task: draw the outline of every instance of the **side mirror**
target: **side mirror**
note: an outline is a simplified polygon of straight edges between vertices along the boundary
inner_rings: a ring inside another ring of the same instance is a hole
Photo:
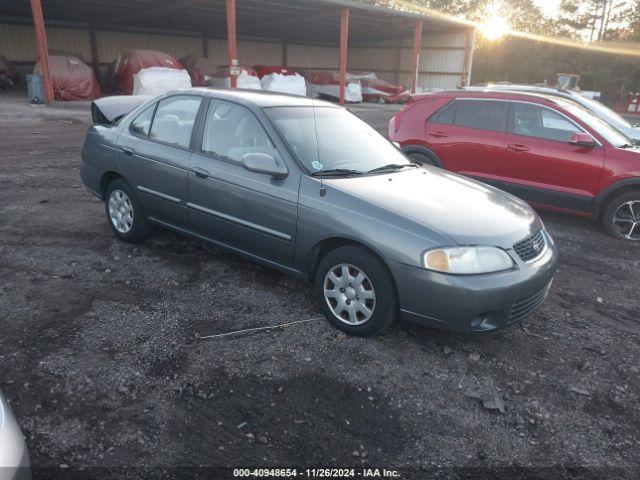
[[[596,146],[596,142],[594,138],[588,133],[573,133],[568,143],[574,145],[584,147],[592,147]]]
[[[288,174],[288,170],[283,161],[269,154],[256,152],[254,153],[246,153],[242,159],[242,166],[248,171],[270,175],[276,178],[285,178]]]

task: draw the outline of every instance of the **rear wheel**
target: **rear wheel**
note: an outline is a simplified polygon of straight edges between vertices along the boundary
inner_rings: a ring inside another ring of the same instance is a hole
[[[364,249],[356,246],[344,246],[330,252],[320,262],[315,275],[315,293],[324,315],[333,326],[351,335],[367,337],[381,334],[398,316],[398,303],[394,285],[390,275],[382,261]]]
[[[602,220],[605,228],[609,234],[615,237],[627,240],[636,241],[640,241],[640,192],[631,192],[619,196],[610,202],[605,210]]]
[[[141,205],[137,197],[127,182],[123,179],[116,179],[109,184],[105,196],[105,210],[107,218],[114,234],[120,239],[126,242],[135,243],[143,240],[151,233],[151,226],[144,217]]]

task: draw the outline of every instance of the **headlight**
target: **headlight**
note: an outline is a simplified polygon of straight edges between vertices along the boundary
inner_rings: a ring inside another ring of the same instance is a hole
[[[513,267],[513,261],[509,255],[503,250],[497,247],[481,246],[474,247],[456,247],[435,249],[425,252],[423,260],[424,267],[428,269],[440,272],[455,274],[475,274],[496,272],[509,269]]]

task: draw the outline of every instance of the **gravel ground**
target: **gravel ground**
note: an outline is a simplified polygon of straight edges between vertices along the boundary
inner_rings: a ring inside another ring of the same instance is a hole
[[[74,470],[95,467],[137,467],[125,477],[147,476],[163,468],[211,466],[327,466],[531,468],[525,471],[536,478],[638,478],[640,457],[639,368],[640,352],[639,245],[614,240],[589,220],[541,212],[561,251],[561,266],[547,302],[523,324],[487,335],[460,336],[399,323],[376,339],[347,338],[320,319],[293,326],[213,339],[196,337],[319,317],[309,285],[199,242],[160,231],[144,244],[133,246],[117,241],[107,225],[101,203],[80,184],[78,151],[90,119],[87,103],[29,107],[20,97],[0,96],[0,385],[26,435],[33,466]],[[394,108],[356,108],[357,112],[383,129]],[[441,470],[454,477],[469,470]],[[405,472],[405,478],[425,478],[422,474]],[[102,470],[101,476],[111,476],[116,470]]]

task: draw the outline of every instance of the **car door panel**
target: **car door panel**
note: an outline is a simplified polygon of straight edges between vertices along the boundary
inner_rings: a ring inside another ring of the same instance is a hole
[[[241,132],[248,129],[239,124],[224,134],[211,140],[211,152],[200,151],[191,156],[190,166],[188,207],[190,228],[194,231],[222,244],[233,246],[247,253],[271,260],[287,267],[293,265],[293,253],[297,222],[298,194],[300,175],[298,169],[291,169],[287,177],[278,179],[268,175],[248,171],[240,164],[242,153],[264,149],[259,146],[237,146],[233,136],[239,138],[238,144],[246,143],[246,135]],[[211,123],[207,119],[204,126],[206,144],[207,129],[211,129]],[[222,122],[218,122],[213,128],[219,127],[223,130],[229,127]],[[250,128],[255,132],[259,127],[260,123],[252,123]],[[214,109],[221,102],[212,101],[209,108]],[[254,115],[246,109],[240,111],[242,115]],[[250,117],[252,122],[256,117]],[[234,106],[242,109],[246,107]]]
[[[187,206],[187,187],[190,155],[189,144],[191,132],[201,97],[181,95],[167,98],[160,101],[147,129],[143,131],[137,131],[134,119],[131,128],[123,130],[119,138],[119,144],[122,150],[119,154],[120,167],[126,178],[138,192],[146,214],[152,219],[183,228],[188,226]],[[181,106],[190,110],[182,113],[186,118],[154,130],[155,125],[161,126],[168,116],[177,116],[174,112]],[[166,144],[164,140],[173,141],[178,130],[182,129],[180,144]]]
[[[478,99],[458,99],[451,108],[451,113],[444,111],[442,115],[436,115],[426,123],[426,135],[428,143],[438,156],[447,170],[462,174],[496,185],[501,175],[505,152],[507,102],[496,100],[489,101]]]
[[[508,169],[504,184],[505,189],[531,202],[578,211],[589,211],[599,182],[604,162],[604,150],[601,146],[587,147],[568,144],[572,130],[585,132],[580,126],[562,114],[545,106],[518,102],[513,102],[510,112],[510,123],[506,141],[510,153],[510,160],[506,165]]]
[[[120,153],[120,166],[126,177],[138,193],[147,215],[155,219],[178,226],[187,226],[186,204],[187,192],[187,177],[189,161],[189,152],[184,151],[163,145],[123,135],[121,139],[121,145],[132,150],[133,154]]]

